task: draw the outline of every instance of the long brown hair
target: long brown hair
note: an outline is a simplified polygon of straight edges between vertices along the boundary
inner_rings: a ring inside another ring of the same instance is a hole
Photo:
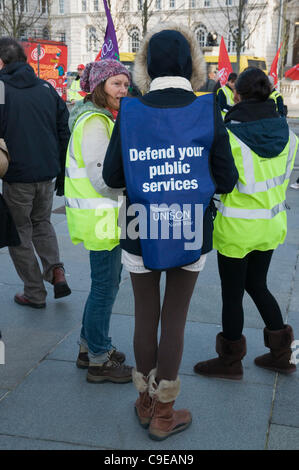
[[[84,99],[84,103],[88,102],[89,101],[91,102],[100,108],[106,108],[108,107],[107,96],[106,92],[104,90],[105,82],[101,82],[101,83],[97,85],[93,92],[87,95]]]

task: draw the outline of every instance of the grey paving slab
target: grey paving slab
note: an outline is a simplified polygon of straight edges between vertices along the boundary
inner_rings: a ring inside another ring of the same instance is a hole
[[[0,391],[0,400],[4,398],[3,397],[9,392],[8,388],[7,390],[1,388]],[[0,373],[1,371],[1,367],[2,367],[4,366],[0,365]]]
[[[193,417],[192,427],[187,431],[174,437],[166,442],[158,443],[148,439],[147,432],[139,426],[133,412],[133,404],[136,398],[136,393],[132,384],[117,385],[113,384],[87,384],[84,371],[77,370],[69,363],[50,360],[45,360],[37,369],[33,371],[21,385],[0,402],[0,434],[23,436],[32,439],[54,440],[60,442],[117,449],[191,449],[263,449],[265,445],[266,435],[272,397],[272,387],[265,385],[234,383],[222,380],[203,380],[202,384],[194,377],[182,375],[182,392],[176,403],[177,407],[188,407],[192,411]]]
[[[98,447],[93,447],[69,444],[65,442],[60,442],[23,438],[24,437],[0,436],[0,450],[103,450]]]
[[[20,381],[31,368],[36,366],[41,359],[81,321],[83,305],[83,300],[81,294],[75,292],[70,296],[64,299],[56,300],[49,298],[46,309],[38,310],[17,305],[13,300],[16,289],[12,286],[0,286],[1,324],[2,338],[5,345],[5,365],[0,366],[0,388],[12,388]]]
[[[299,376],[298,371],[296,373],[286,376],[279,374],[278,378],[273,411],[272,418],[272,423],[282,425],[291,426],[299,428],[299,413],[298,400],[299,380]],[[298,353],[297,359],[299,359],[299,355]]]
[[[299,428],[289,427],[291,426],[287,426],[273,425],[272,423],[270,430],[267,449],[270,450],[299,450]]]

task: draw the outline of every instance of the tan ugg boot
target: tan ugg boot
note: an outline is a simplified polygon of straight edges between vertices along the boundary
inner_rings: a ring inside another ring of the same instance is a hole
[[[180,380],[178,377],[175,381],[161,380],[157,386],[154,376],[151,376],[149,382],[149,395],[153,398],[152,411],[152,417],[149,429],[149,437],[154,440],[162,441],[172,435],[184,431],[191,424],[192,420],[191,414],[187,409],[175,410],[172,408],[179,393],[180,387]]]
[[[148,428],[151,420],[152,410],[152,399],[149,395],[148,389],[149,385],[149,379],[152,375],[154,377],[156,373],[156,369],[154,369],[150,372],[148,377],[146,377],[135,369],[133,369],[132,375],[132,379],[134,384],[136,388],[139,393],[139,397],[135,403],[135,412],[139,421],[140,425],[144,428]]]
[[[246,338],[242,335],[240,340],[234,341],[227,340],[222,333],[219,333],[216,338],[216,351],[220,357],[197,363],[194,367],[194,372],[209,377],[224,378],[234,380],[240,380],[243,376],[243,371],[242,360],[246,353]]]
[[[280,330],[272,331],[266,328],[264,330],[264,345],[270,349],[270,353],[265,354],[256,358],[254,362],[258,366],[267,369],[286,374],[289,374],[296,371],[296,364],[290,363],[292,352],[291,345],[294,339],[293,331],[291,325],[285,325],[285,328]]]

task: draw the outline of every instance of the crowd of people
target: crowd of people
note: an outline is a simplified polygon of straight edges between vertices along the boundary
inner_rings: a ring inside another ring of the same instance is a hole
[[[253,67],[229,76],[227,84],[215,91],[207,75],[204,57],[192,32],[183,26],[161,24],[147,34],[135,59],[133,81],[141,92],[137,98],[128,96],[132,78],[126,67],[113,58],[78,66],[78,76],[72,87],[70,113],[51,85],[35,76],[20,45],[11,38],[0,38],[0,79],[5,85],[5,104],[0,104],[0,132],[6,146],[1,176],[3,180],[3,195],[0,199],[1,225],[0,247],[7,246],[17,272],[24,283],[24,291],[15,295],[14,301],[23,307],[46,308],[45,280],[53,285],[55,298],[68,296],[71,292],[66,280],[55,233],[50,220],[54,191],[65,198],[66,214],[70,238],[75,245],[82,243],[90,255],[91,289],[84,308],[76,366],[87,370],[87,381],[123,383],[133,381],[138,394],[134,409],[141,426],[149,429],[149,436],[155,440],[163,440],[188,428],[193,419],[188,409],[174,410],[174,404],[180,390],[179,369],[183,353],[185,324],[190,303],[199,274],[204,269],[208,253],[216,248],[222,296],[222,330],[216,337],[216,358],[194,364],[194,373],[239,381],[243,376],[242,360],[246,353],[246,339],[243,333],[243,297],[245,291],[251,296],[265,324],[264,332],[265,346],[271,351],[255,359],[256,366],[286,374],[294,373],[296,366],[290,362],[293,328],[284,322],[279,305],[267,286],[267,275],[274,250],[285,241],[287,229],[285,197],[298,146],[298,139],[289,129],[281,96],[263,71]],[[111,313],[119,288],[122,265],[130,274],[135,304],[134,349],[136,367],[127,365],[125,354],[119,351],[109,335]],[[166,272],[166,287],[162,300],[160,292],[161,273]],[[211,87],[198,97],[193,91]],[[221,195],[215,208],[214,194]],[[44,267],[41,273],[36,254]]]

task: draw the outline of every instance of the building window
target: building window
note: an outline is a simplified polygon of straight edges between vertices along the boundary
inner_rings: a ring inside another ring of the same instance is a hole
[[[143,1],[142,0],[138,0],[137,7],[137,8],[139,11],[142,10],[143,6]]]
[[[189,7],[192,8],[196,8],[196,0],[189,0]]]
[[[50,39],[50,36],[48,27],[44,27],[42,31],[42,35],[43,39],[48,40]]]
[[[236,28],[231,32],[229,32],[227,43],[227,47],[228,53],[236,53],[236,43],[234,39],[238,34],[238,28]],[[242,41],[244,37],[244,34],[246,34],[245,30],[244,33],[242,31]],[[241,50],[241,52],[244,52],[245,48],[245,45],[244,45]]]
[[[174,7],[175,9],[175,0],[169,0],[169,8],[173,9]]]
[[[156,8],[157,10],[161,10],[162,6],[161,4],[161,0],[156,0]]]
[[[96,28],[92,26],[88,26],[90,27],[87,27],[87,39],[86,37],[87,43],[87,50],[88,52],[95,51],[93,52],[98,52],[98,44],[97,46],[98,40],[96,32]]]
[[[211,5],[211,4],[210,0],[204,0],[204,7],[210,7]]]
[[[207,35],[208,35],[206,27],[203,25],[199,25],[195,30],[195,34],[200,47],[205,47],[207,44]]]
[[[59,38],[60,42],[64,42],[65,44],[66,40],[66,34],[65,32],[61,32],[60,34],[59,32]]]
[[[22,12],[28,12],[28,1],[26,0],[19,0],[19,2],[17,4],[17,10],[19,13]],[[3,0],[3,10],[5,7],[5,3]]]
[[[87,10],[87,0],[82,0],[81,5],[82,12],[86,12]]]
[[[59,0],[59,12],[60,14],[64,14],[64,0]]]
[[[5,0],[0,0],[0,11],[4,10],[5,6]]]
[[[130,52],[134,52],[132,53],[138,52],[140,45],[140,34],[138,29],[134,29],[130,31],[129,36],[129,48]]]
[[[123,10],[125,11],[129,11],[130,9],[130,4],[129,0],[126,0],[123,5]]]
[[[46,0],[40,0],[40,11],[43,15],[44,14],[48,13],[48,1]],[[27,1],[26,2],[27,4]]]
[[[232,6],[232,0],[225,0],[226,7],[227,6]]]
[[[99,0],[94,0],[94,11],[97,12],[99,11]]]

